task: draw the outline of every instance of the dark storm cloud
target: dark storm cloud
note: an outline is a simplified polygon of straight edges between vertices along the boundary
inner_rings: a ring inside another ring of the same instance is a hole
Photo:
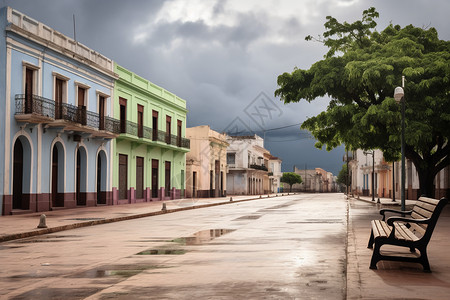
[[[96,50],[143,77],[187,100],[189,112],[187,126],[193,126],[207,124],[220,132],[238,117],[254,132],[263,135],[259,127],[246,118],[244,111],[262,91],[279,107],[280,113],[266,122],[264,130],[302,122],[308,117],[315,116],[326,108],[329,99],[322,98],[309,103],[303,101],[299,103],[286,105],[273,97],[277,76],[285,72],[291,72],[295,66],[306,70],[315,62],[322,59],[327,50],[321,43],[307,42],[303,39],[309,34],[316,36],[323,33],[327,15],[331,15],[341,21],[352,22],[361,18],[362,11],[372,6],[376,7],[380,14],[378,30],[383,30],[390,22],[404,26],[410,24],[421,27],[435,26],[441,39],[450,39],[448,16],[450,1],[404,0],[393,1],[377,0],[339,0],[315,1],[311,0],[291,1],[213,1],[139,0],[3,0],[2,2],[73,38],[73,14],[75,14],[77,40],[89,47]],[[306,137],[296,126],[280,130],[266,132],[266,146],[273,154],[282,158],[284,170],[291,170],[293,164],[311,167],[318,166],[337,174],[342,163],[342,147],[330,153],[314,149],[314,140]],[[182,18],[193,11],[188,5],[199,5],[198,16]],[[185,10],[172,15],[180,7]],[[164,10],[169,15],[161,14]]]

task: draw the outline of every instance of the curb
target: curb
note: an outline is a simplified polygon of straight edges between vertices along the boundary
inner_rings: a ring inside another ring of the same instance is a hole
[[[129,220],[159,215],[178,212],[188,210],[224,205],[228,204],[244,202],[248,201],[257,200],[267,199],[268,197],[261,198],[259,195],[257,198],[246,199],[229,201],[225,202],[211,203],[178,208],[150,212],[146,213],[113,218],[96,220],[89,221],[83,222],[42,229],[20,233],[5,235],[0,237],[0,243],[3,242],[19,239],[41,235],[53,233],[68,230],[85,227]]]

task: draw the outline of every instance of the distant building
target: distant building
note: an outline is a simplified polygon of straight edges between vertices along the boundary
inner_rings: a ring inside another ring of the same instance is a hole
[[[371,155],[372,151],[365,152],[360,149],[352,152],[349,162],[349,167],[351,179],[351,193],[357,195],[372,196],[372,176],[374,184],[375,197],[380,197],[393,198],[395,193],[395,199],[400,199],[401,195],[401,162],[385,162],[382,150],[374,150],[375,160],[375,164],[373,169],[373,159]],[[420,190],[418,174],[413,163],[407,159],[405,165],[405,199],[417,199],[420,195]],[[435,178],[435,198],[450,197],[450,166],[447,166],[438,173]],[[375,173],[372,172],[375,168]]]
[[[263,139],[256,135],[253,136],[228,136],[226,141],[230,144],[227,150],[227,163],[229,171],[227,175],[227,193],[233,195],[256,195],[269,193],[268,159],[264,156],[271,153],[263,147]]]
[[[282,173],[281,169],[282,161],[280,158],[270,155],[269,154],[268,161],[268,167],[269,185],[268,189],[270,193],[275,193],[280,192],[280,188]]]
[[[299,169],[294,166],[294,172],[302,177],[302,184],[294,184],[292,190],[299,192],[315,192],[320,193],[333,192],[337,191],[336,177],[330,172],[325,171],[321,168],[309,169]]]
[[[186,128],[186,137],[190,139],[190,143],[191,147],[189,152],[186,157],[186,198],[197,197],[203,198],[208,197],[219,197],[226,196],[227,178],[227,148],[229,145],[227,141],[227,136],[210,129],[208,125]]]
[[[38,212],[56,209],[107,204],[112,204],[112,155],[111,140],[118,135],[118,121],[112,118],[112,102],[114,81],[118,76],[114,73],[112,60],[78,42],[35,20],[9,7],[5,7],[0,10],[0,95],[0,122],[0,207],[2,215],[29,212]]]

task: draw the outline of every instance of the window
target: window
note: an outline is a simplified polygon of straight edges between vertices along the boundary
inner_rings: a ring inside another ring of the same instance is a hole
[[[123,98],[119,97],[120,113],[120,132],[122,133],[126,133],[126,112],[127,100]]]
[[[144,198],[144,157],[141,157],[137,156],[136,159],[136,199],[140,199]]]
[[[39,67],[38,67],[26,62],[23,62],[23,90],[24,98],[23,109],[26,114],[35,112],[38,107],[37,105],[33,105],[34,100],[33,95],[38,95],[37,80]],[[36,111],[40,113],[42,112]]]
[[[177,120],[177,146],[180,147],[181,147],[182,130],[182,122],[181,120]]]
[[[158,112],[154,110],[152,112],[152,139],[153,141],[157,141],[158,139]]]
[[[99,95],[99,102],[98,100],[99,106],[99,128],[100,130],[104,130],[105,128],[105,112],[106,100],[104,96]]]
[[[127,176],[128,172],[127,167],[128,169],[128,156],[123,154],[119,154],[119,199],[127,199],[128,197],[128,193]]]
[[[106,128],[105,120],[107,115],[107,100],[109,97],[109,95],[105,94],[100,91],[96,90],[97,100],[97,107],[99,118],[98,130],[105,130]]]
[[[165,164],[165,195],[166,197],[170,196],[171,184],[171,162],[166,161]]]
[[[77,99],[77,105],[78,109],[77,110],[77,122],[83,125],[87,125],[87,108],[86,110],[87,104],[87,94],[88,87],[82,86],[84,85],[77,84],[77,95],[76,93]]]
[[[152,179],[152,198],[158,198],[158,188],[159,166],[159,161],[154,159],[152,159],[152,175],[151,173]]]
[[[32,106],[33,108],[33,102],[34,86],[33,88],[34,82],[34,70],[30,69],[31,68],[26,68],[25,83],[25,113],[32,113],[33,111]]]
[[[235,164],[235,160],[236,154],[234,153],[227,153],[227,164],[229,165],[233,165]]]
[[[166,116],[166,142],[167,144],[171,144],[171,118],[170,116]]]
[[[139,138],[143,138],[143,130],[144,112],[144,106],[138,104],[137,106],[138,112],[138,118],[137,122],[138,126],[138,136]]]
[[[62,103],[67,103],[67,83],[69,79],[69,78],[54,72],[53,73],[52,72],[54,80],[53,82],[54,86],[54,90],[55,112],[55,119],[60,119],[64,118],[63,106],[64,104]]]

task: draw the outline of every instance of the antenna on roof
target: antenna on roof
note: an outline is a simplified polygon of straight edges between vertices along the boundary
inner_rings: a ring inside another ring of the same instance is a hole
[[[75,42],[77,40],[76,37],[76,27],[75,16],[73,13],[73,24],[74,38]]]

